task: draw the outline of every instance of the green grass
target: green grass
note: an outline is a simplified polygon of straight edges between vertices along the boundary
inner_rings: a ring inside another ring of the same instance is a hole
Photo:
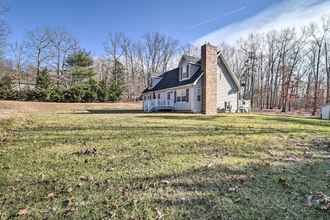
[[[25,217],[33,219],[169,219],[330,219],[330,211],[304,206],[305,198],[315,192],[322,192],[330,196],[330,168],[329,151],[330,123],[315,119],[295,117],[250,115],[222,115],[212,117],[184,114],[148,114],[95,110],[85,114],[37,114],[21,119],[0,121],[0,219],[20,218],[19,211],[26,210]],[[97,149],[95,154],[80,154],[82,149]],[[308,159],[307,154],[313,154],[312,158]]]

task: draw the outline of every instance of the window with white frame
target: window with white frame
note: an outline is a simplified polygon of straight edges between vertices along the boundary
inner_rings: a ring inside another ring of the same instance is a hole
[[[189,88],[186,89],[178,90],[174,93],[176,94],[175,97],[175,102],[189,102]]]
[[[190,64],[185,64],[187,65],[182,65],[181,70],[180,76],[180,80],[184,80],[189,78]]]

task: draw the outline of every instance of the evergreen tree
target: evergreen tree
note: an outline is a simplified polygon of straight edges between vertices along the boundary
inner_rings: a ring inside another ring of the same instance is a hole
[[[39,74],[37,77],[36,81],[36,85],[35,94],[37,99],[43,101],[47,100],[48,94],[49,96],[49,91],[51,87],[52,83],[49,76],[48,71],[47,69],[43,69]]]
[[[112,81],[112,82],[108,91],[108,99],[111,101],[119,101],[122,94],[122,90],[120,86],[116,81]]]
[[[107,100],[107,92],[108,88],[107,85],[106,80],[102,80],[98,82],[97,93],[97,95],[98,101],[103,102]]]
[[[125,78],[124,77],[125,72],[125,68],[123,64],[117,60],[115,60],[113,65],[114,67],[112,73],[112,81],[111,81],[109,90],[108,95],[110,101],[116,101],[120,100],[122,93],[124,89]]]
[[[0,79],[0,98],[3,99],[11,99],[15,97],[15,91],[13,87],[13,81],[10,75],[6,74],[8,75],[6,75]]]
[[[83,50],[77,51],[79,52],[74,53],[67,58],[66,63],[67,68],[70,75],[72,79],[73,84],[85,82],[95,76],[95,73],[93,69],[93,59],[89,53]]]

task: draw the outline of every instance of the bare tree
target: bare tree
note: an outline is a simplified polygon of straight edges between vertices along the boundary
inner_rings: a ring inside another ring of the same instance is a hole
[[[11,58],[13,62],[15,74],[18,80],[18,85],[20,91],[21,89],[21,82],[24,77],[23,74],[23,69],[26,61],[26,57],[24,44],[21,44],[17,42],[11,45],[10,46]]]
[[[50,37],[50,32],[49,28],[38,28],[28,33],[28,37],[26,41],[26,46],[29,50],[30,56],[35,60],[36,68],[36,75],[39,76],[41,69],[42,65],[46,65],[46,62],[48,62],[52,56],[53,54],[50,53],[50,48],[51,44]]]
[[[159,33],[149,33],[144,36],[143,44],[145,48],[144,55],[145,64],[147,73],[147,80],[150,80],[151,76],[155,74],[159,74],[161,72],[168,70],[168,66],[169,62],[175,54],[178,48],[178,42],[166,36]]]
[[[118,72],[120,59],[122,57],[123,53],[122,46],[122,42],[124,38],[124,37],[123,33],[116,33],[114,34],[109,34],[107,39],[105,43],[104,42],[105,51],[109,60],[112,64],[112,75],[113,79],[118,86],[122,76],[119,75],[119,70]]]
[[[64,71],[65,62],[68,56],[78,50],[79,50],[79,42],[72,37],[69,33],[63,30],[57,29],[53,30],[48,31],[50,44],[50,49],[53,56],[57,78],[57,83],[59,86],[59,81],[60,75],[62,75]]]
[[[326,38],[324,43],[325,51],[325,58],[326,72],[327,74],[326,79],[327,77],[326,82],[327,80],[326,87],[326,103],[330,103],[330,68],[329,64],[328,49],[328,45],[327,40]]]
[[[318,33],[317,26],[313,24],[310,26],[310,30],[312,38],[311,43],[314,48],[315,48],[316,52],[314,58],[315,56],[315,61],[313,64],[314,69],[315,67],[314,82],[314,87],[313,104],[312,115],[316,115],[317,109],[319,104],[318,100],[319,96],[320,76],[320,70],[321,60],[323,45],[326,35],[326,34],[328,30],[324,30],[322,33]]]
[[[330,16],[326,17],[323,17],[323,29],[325,33],[324,44],[324,50],[325,52],[324,57],[325,61],[326,79],[326,103],[330,103],[330,69],[329,58],[328,54],[329,54],[328,42],[329,40],[328,35],[327,35],[330,30]]]

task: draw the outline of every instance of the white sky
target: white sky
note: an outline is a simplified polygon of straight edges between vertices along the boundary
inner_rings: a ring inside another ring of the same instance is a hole
[[[246,38],[251,33],[256,33],[265,32],[276,29],[277,30],[283,29],[289,27],[295,27],[298,29],[313,22],[320,23],[322,22],[322,16],[330,16],[330,0],[284,0],[284,2],[278,4],[268,8],[256,15],[245,20],[235,23],[229,25],[214,31],[198,39],[193,44],[198,45],[208,42],[216,45],[223,41],[227,43],[232,44],[241,38]]]

